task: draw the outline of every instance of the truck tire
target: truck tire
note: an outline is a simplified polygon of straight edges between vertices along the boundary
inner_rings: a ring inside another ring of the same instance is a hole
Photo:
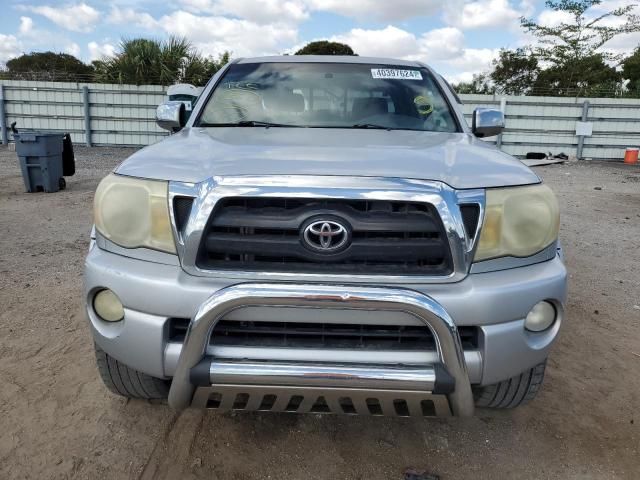
[[[476,406],[486,408],[513,408],[527,403],[535,397],[541,386],[543,381],[546,364],[546,359],[545,361],[526,371],[519,375],[498,383],[482,387],[474,388],[474,394]]]
[[[167,398],[170,384],[170,381],[153,377],[133,369],[111,357],[98,346],[94,344],[95,351],[98,370],[101,378],[106,387],[115,394],[129,398],[135,398],[151,400],[163,400]]]

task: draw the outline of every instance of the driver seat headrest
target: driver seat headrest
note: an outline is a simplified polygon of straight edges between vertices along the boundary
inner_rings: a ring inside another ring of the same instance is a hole
[[[387,99],[378,97],[371,97],[369,98],[358,98],[354,99],[352,109],[352,116],[355,118],[362,118],[370,116],[388,113]]]

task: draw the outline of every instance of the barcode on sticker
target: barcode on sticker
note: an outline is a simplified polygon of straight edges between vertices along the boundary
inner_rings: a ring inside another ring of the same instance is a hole
[[[377,68],[379,69],[371,69],[372,78],[379,79],[395,79],[418,80],[422,80],[422,76],[420,71],[416,70],[390,69]]]

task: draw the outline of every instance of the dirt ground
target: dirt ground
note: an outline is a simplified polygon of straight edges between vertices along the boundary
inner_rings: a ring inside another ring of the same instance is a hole
[[[92,221],[91,206],[96,182],[132,150],[104,148],[77,148],[78,174],[68,180],[68,190],[54,194],[25,194],[15,154],[0,146],[0,366],[0,479],[26,478],[291,479],[401,479],[407,466],[427,471],[446,479],[538,479],[551,478],[584,479],[640,478],[640,167],[597,163],[548,166],[535,169],[558,194],[562,209],[562,239],[571,276],[567,320],[549,362],[543,391],[532,404],[512,411],[482,411],[470,420],[376,418],[282,414],[217,415],[197,410],[176,414],[167,407],[118,398],[108,393],[97,376],[89,329],[79,314],[83,263]]]

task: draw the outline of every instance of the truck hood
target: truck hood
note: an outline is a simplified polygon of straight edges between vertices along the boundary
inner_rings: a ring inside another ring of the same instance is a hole
[[[198,127],[184,129],[162,141],[138,151],[122,163],[116,170],[118,174],[146,178],[197,183],[213,176],[258,175],[313,175],[391,177],[441,181],[457,189],[509,186],[539,183],[539,178],[521,162],[466,133],[449,133],[394,130],[366,130],[333,128],[273,128],[255,127],[203,128]]]

